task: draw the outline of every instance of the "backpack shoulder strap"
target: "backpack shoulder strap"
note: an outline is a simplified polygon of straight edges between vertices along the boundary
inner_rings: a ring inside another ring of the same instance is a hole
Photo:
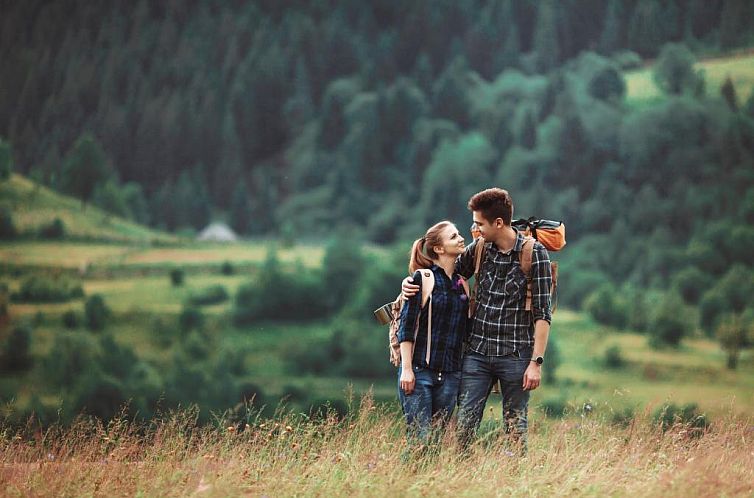
[[[475,248],[474,257],[474,273],[475,277],[479,273],[484,256],[485,252],[485,246],[486,242],[484,238],[479,237],[476,244]]]
[[[525,310],[532,310],[532,275],[531,275],[533,251],[535,240],[532,236],[526,236],[521,250],[519,256],[519,260],[521,268],[527,279],[526,299]]]
[[[421,307],[425,306],[433,290],[435,282],[434,275],[431,269],[422,269],[418,271],[420,271],[422,280],[421,287]]]

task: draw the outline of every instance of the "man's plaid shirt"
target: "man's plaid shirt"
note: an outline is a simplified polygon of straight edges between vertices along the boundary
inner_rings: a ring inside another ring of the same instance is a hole
[[[477,291],[477,303],[476,312],[467,339],[470,350],[488,356],[503,356],[516,352],[523,355],[531,354],[534,343],[534,321],[541,320],[551,321],[550,289],[552,280],[549,256],[546,249],[538,242],[534,243],[531,272],[532,282],[532,311],[525,311],[527,284],[527,278],[520,266],[519,254],[523,246],[524,238],[522,234],[517,232],[517,239],[511,251],[507,253],[501,252],[493,242],[486,243],[484,258],[482,263]],[[474,254],[477,241],[470,244],[456,262],[456,271],[463,276],[469,278],[474,274]]]

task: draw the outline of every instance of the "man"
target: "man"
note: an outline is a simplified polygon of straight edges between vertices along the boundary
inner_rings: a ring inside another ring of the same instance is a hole
[[[524,236],[512,227],[513,203],[508,192],[499,188],[491,188],[471,196],[468,206],[483,239],[477,239],[456,259],[456,271],[465,278],[471,278],[475,268],[474,256],[477,243],[485,242],[485,250],[477,284],[477,306],[467,339],[466,353],[463,364],[458,416],[459,442],[463,449],[467,448],[479,426],[493,382],[500,381],[502,396],[502,405],[506,432],[511,434],[520,446],[521,453],[526,451],[527,416],[530,391],[539,387],[551,320],[550,296],[551,270],[547,250],[538,242],[534,243],[531,268],[531,310],[526,310],[527,290],[527,277],[521,269],[519,257],[523,247]],[[413,295],[417,289],[407,281],[402,284],[405,296]]]

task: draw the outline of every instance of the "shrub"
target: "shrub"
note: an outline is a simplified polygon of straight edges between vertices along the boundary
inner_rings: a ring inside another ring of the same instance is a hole
[[[234,274],[235,273],[235,269],[233,265],[228,261],[224,261],[221,266],[221,273],[224,275],[229,276]]]
[[[649,344],[653,347],[670,346],[675,347],[679,345],[683,337],[687,335],[692,328],[691,315],[691,310],[683,302],[680,296],[676,292],[670,291],[665,296],[657,305],[650,323],[649,336]]]
[[[185,278],[184,270],[180,268],[175,268],[170,271],[170,276],[171,284],[175,287],[179,287],[183,285]]]
[[[48,224],[41,227],[38,232],[40,237],[41,238],[49,240],[59,240],[65,237],[66,233],[66,229],[64,224],[61,219],[56,217],[53,221]]]
[[[64,302],[84,296],[82,285],[65,277],[52,278],[44,275],[31,275],[22,280],[19,291],[12,296],[14,301],[21,302],[39,303],[52,302]]]
[[[75,329],[79,324],[79,318],[77,314],[74,310],[68,310],[64,312],[61,318],[63,325],[68,329]]]
[[[1,365],[4,370],[10,372],[16,372],[25,370],[31,366],[32,362],[32,358],[30,353],[32,328],[25,324],[20,324],[13,329],[7,338],[0,353]]]
[[[556,371],[560,364],[560,351],[557,340],[551,335],[548,342],[546,352],[546,358],[545,363],[542,369],[542,373],[543,381],[548,384],[555,384],[557,381]]]
[[[349,236],[340,236],[330,241],[326,249],[322,267],[322,278],[326,293],[329,298],[329,307],[334,310],[341,308],[347,303],[348,299],[359,286],[359,278],[365,266],[365,259],[358,244]]]
[[[241,326],[261,319],[282,320],[304,320],[322,317],[328,313],[327,302],[328,296],[323,286],[318,274],[303,268],[298,268],[291,272],[281,270],[276,254],[271,251],[257,281],[244,284],[240,287],[235,298],[234,313],[234,321]]]
[[[218,304],[228,300],[229,296],[227,291],[223,285],[213,285],[200,290],[190,295],[188,299],[188,304],[195,306],[201,306]]]
[[[45,361],[41,362],[43,366],[43,375],[53,387],[69,387],[75,384],[81,375],[86,371],[97,368],[95,355],[96,347],[92,339],[85,334],[73,332],[65,334],[55,334],[53,345]]]
[[[686,404],[681,406],[671,403],[658,408],[653,414],[653,418],[660,426],[664,432],[676,425],[681,425],[686,427],[691,430],[691,435],[700,435],[709,427],[709,421],[706,415],[699,412],[698,407],[695,403]]]
[[[179,316],[179,325],[182,336],[193,330],[197,330],[203,327],[205,319],[203,313],[197,308],[190,306],[185,306]]]
[[[10,210],[4,207],[0,208],[0,240],[11,240],[17,236],[17,230],[13,221],[12,214]]]
[[[129,407],[129,400],[121,382],[109,376],[93,372],[88,374],[73,391],[73,412],[86,414],[104,421],[109,421]]]
[[[104,329],[107,321],[110,317],[111,313],[105,302],[104,297],[99,294],[94,294],[87,299],[85,305],[85,323],[87,328],[92,331],[100,331]]]
[[[631,407],[624,407],[624,408],[612,411],[610,418],[610,424],[621,427],[627,427],[633,422],[635,415],[634,409]]]
[[[592,317],[596,321],[601,324],[615,327],[619,329],[624,328],[627,324],[628,320],[626,303],[611,284],[605,284],[588,296],[584,303],[584,308]]]
[[[606,368],[611,369],[618,369],[622,368],[625,364],[625,360],[622,356],[621,349],[618,345],[612,345],[605,350],[604,357],[604,364]]]
[[[737,366],[739,354],[742,349],[749,346],[749,336],[746,324],[740,315],[732,314],[727,314],[721,320],[716,330],[716,335],[722,348],[727,353],[727,361],[726,365],[728,369],[735,370]]]

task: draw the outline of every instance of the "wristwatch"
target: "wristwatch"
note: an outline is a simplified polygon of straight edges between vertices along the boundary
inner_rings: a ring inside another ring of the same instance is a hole
[[[538,357],[533,357],[530,361],[537,363],[538,365],[542,365],[544,361],[544,357],[542,356],[536,356]]]

